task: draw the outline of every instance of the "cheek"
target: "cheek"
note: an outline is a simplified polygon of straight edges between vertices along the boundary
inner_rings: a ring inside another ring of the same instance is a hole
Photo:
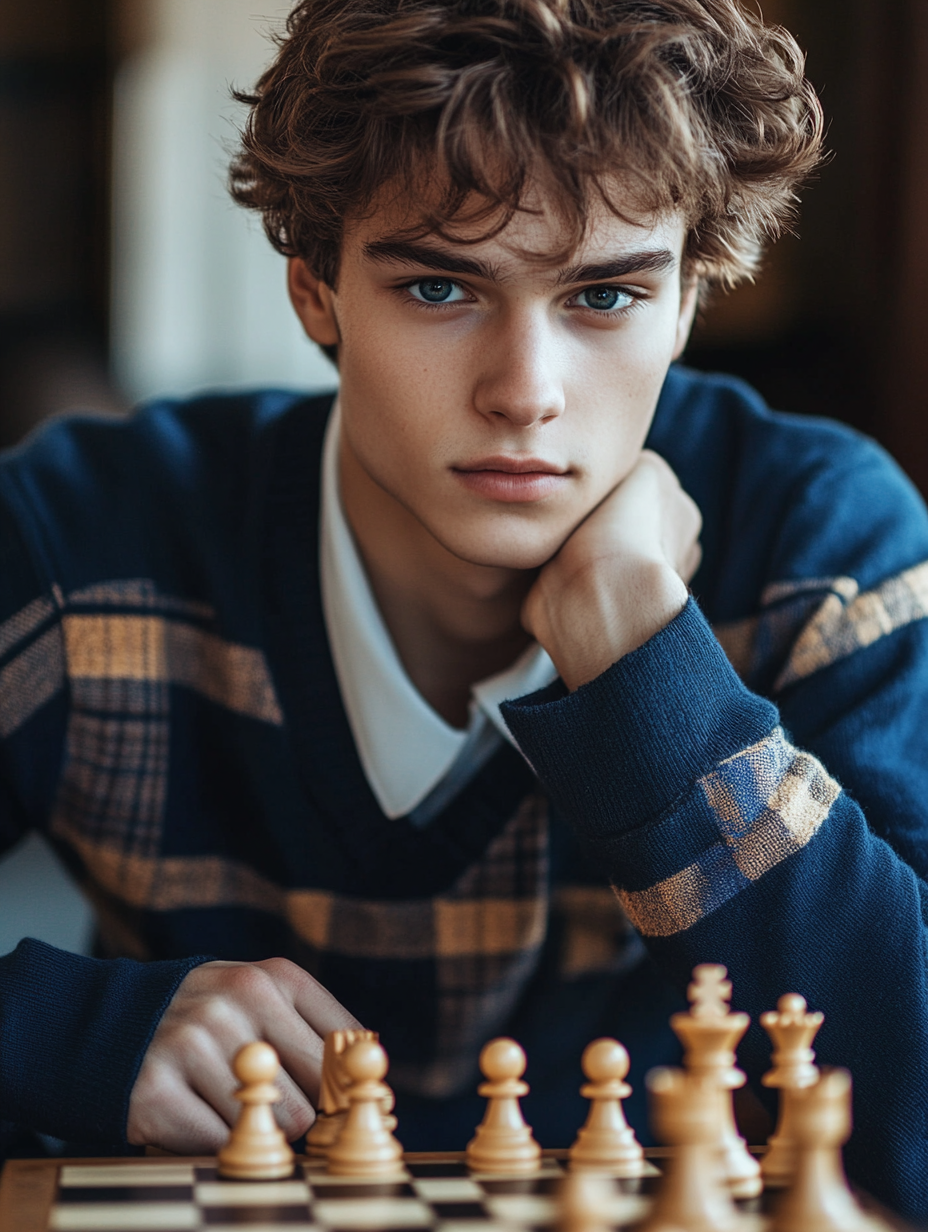
[[[364,297],[348,296],[343,304],[340,364],[343,384],[375,394],[378,401],[406,398],[426,403],[439,395],[443,386],[451,380],[456,347],[450,346],[446,331],[435,330],[433,320],[423,320],[417,313],[399,305],[393,296],[378,289]],[[361,311],[365,297],[372,303],[371,311]]]
[[[584,464],[600,496],[624,478],[635,464],[648,433],[670,360],[670,350],[663,331],[643,331],[637,338],[623,337],[604,355],[601,351],[592,361],[578,365],[570,401],[571,409],[576,408],[574,422],[579,429]]]

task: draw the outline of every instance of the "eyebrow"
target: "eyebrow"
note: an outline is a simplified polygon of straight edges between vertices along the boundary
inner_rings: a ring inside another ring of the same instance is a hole
[[[674,253],[668,249],[632,251],[607,261],[573,266],[559,271],[556,281],[559,285],[608,281],[621,279],[635,273],[662,273],[675,268],[677,264],[677,259]]]
[[[499,268],[483,261],[420,243],[385,239],[367,243],[364,249],[366,257],[377,262],[394,262],[409,265],[423,266],[429,269],[448,273],[467,274],[493,281],[499,280]]]
[[[500,281],[500,271],[498,266],[454,252],[416,242],[385,239],[370,242],[365,245],[365,255],[373,261],[387,263],[393,262],[426,268],[440,272],[475,276],[491,281]],[[677,267],[677,256],[667,249],[629,251],[606,261],[576,265],[558,271],[556,281],[557,285],[614,281],[636,273],[662,273]]]

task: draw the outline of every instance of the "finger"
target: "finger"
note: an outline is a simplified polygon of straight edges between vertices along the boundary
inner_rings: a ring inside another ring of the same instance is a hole
[[[274,959],[257,965],[271,970],[276,978],[290,987],[294,1008],[322,1040],[329,1031],[340,1030],[361,1029],[363,1025],[321,984],[303,969],[286,960]]]
[[[156,1089],[151,1086],[145,1093],[145,1120],[143,1140],[133,1144],[154,1146],[180,1154],[215,1154],[228,1139],[229,1129],[224,1119],[194,1091],[181,1073],[173,1068],[164,1066],[157,1078]]]
[[[184,1053],[182,1074],[188,1085],[214,1112],[224,1123],[227,1129],[233,1125],[237,1119],[241,1105],[234,1097],[238,1084],[232,1069],[233,1059],[241,1047],[252,1041],[248,1037],[222,1043],[202,1033],[196,1045],[187,1048]]]
[[[316,1115],[313,1106],[305,1093],[283,1067],[275,1082],[282,1097],[274,1106],[274,1111],[277,1122],[289,1142],[295,1141],[308,1131],[315,1120]]]
[[[319,996],[325,1012],[329,1000],[337,1007],[338,1003],[315,981],[292,963],[276,959],[250,965],[237,975],[238,995],[249,1007],[256,1036],[265,1039],[276,1050],[284,1068],[299,1090],[304,1093],[314,1107],[318,1102],[324,1044],[320,1034],[307,1022],[307,1015],[315,1013],[315,997]],[[357,1020],[343,1012],[340,1022],[347,1018],[352,1026]],[[325,1013],[316,1017],[325,1024]]]
[[[240,1102],[234,1097],[239,1085],[233,1071],[234,1059],[240,1049],[258,1038],[267,1039],[278,1053],[282,1067],[275,1081],[282,1098],[274,1107],[278,1122],[290,1141],[300,1137],[313,1121],[315,1115],[310,1100],[288,1071],[287,1027],[321,1056],[322,1043],[301,1021],[287,1001],[278,995],[279,1004],[273,1017],[283,1036],[284,1044],[271,1038],[271,1033],[234,1005],[225,1005],[223,1014],[212,1014],[210,1023],[183,1031],[183,1072],[190,1087],[231,1127],[241,1112]]]
[[[269,1028],[265,1037],[278,1053],[283,1068],[294,1087],[302,1096],[311,1108],[317,1107],[319,1103],[324,1042],[294,1013],[295,1025],[283,1023]]]

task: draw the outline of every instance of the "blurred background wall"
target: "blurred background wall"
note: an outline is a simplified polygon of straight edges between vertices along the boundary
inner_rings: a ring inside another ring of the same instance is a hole
[[[121,7],[121,51],[116,64],[112,133],[113,209],[111,352],[113,377],[131,401],[218,384],[332,385],[335,372],[303,335],[284,291],[285,263],[268,244],[258,220],[232,204],[226,190],[226,172],[241,110],[230,98],[231,86],[251,86],[273,51],[269,35],[282,26],[288,6],[256,10],[252,0],[127,0]]]
[[[239,112],[228,96],[232,85],[249,86],[273,51],[266,36],[281,25],[289,5],[241,0],[0,0],[0,444],[13,444],[40,419],[75,407],[118,415],[137,399],[216,385],[327,385],[334,372],[300,333],[286,303],[283,266],[252,221],[225,199],[225,170]],[[779,408],[835,416],[872,434],[892,451],[925,493],[928,480],[928,0],[763,0],[764,15],[793,29],[808,53],[809,73],[823,96],[833,157],[806,195],[797,233],[776,246],[759,281],[710,307],[689,348],[690,363],[742,373]],[[37,840],[29,840],[0,865],[0,954],[26,933],[78,949],[87,945],[89,919]]]

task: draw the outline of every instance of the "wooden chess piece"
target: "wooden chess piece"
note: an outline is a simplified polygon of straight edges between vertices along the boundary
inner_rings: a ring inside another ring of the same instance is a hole
[[[774,1211],[770,1232],[859,1232],[881,1226],[864,1214],[851,1193],[845,1177],[840,1150],[851,1134],[851,1076],[845,1069],[824,1070],[816,1084],[794,1090],[792,1117],[792,1133],[796,1148],[796,1166],[792,1185],[782,1197]]]
[[[376,1040],[360,1039],[344,1050],[341,1063],[348,1081],[347,1094],[349,1110],[341,1131],[327,1153],[328,1172],[334,1175],[357,1177],[392,1175],[402,1171],[402,1147],[384,1124],[382,1105],[392,1093],[383,1081],[388,1068],[386,1053]]]
[[[627,1122],[620,1101],[631,1094],[632,1089],[625,1081],[630,1065],[627,1050],[615,1039],[601,1038],[589,1044],[582,1055],[581,1064],[587,1083],[581,1087],[581,1095],[592,1101],[587,1119],[569,1152],[569,1167],[574,1172],[605,1172],[618,1178],[632,1178],[650,1174],[652,1170],[645,1162],[643,1151]]]
[[[660,1141],[675,1148],[667,1166],[665,1177],[649,1213],[636,1232],[736,1232],[743,1222],[735,1206],[724,1175],[718,1137],[718,1092],[710,1084],[676,1069],[662,1068],[650,1071],[647,1077],[653,1130]]]
[[[735,1047],[745,1033],[750,1021],[748,1014],[730,1011],[731,986],[724,965],[702,964],[694,968],[693,981],[687,989],[691,1004],[690,1012],[674,1014],[669,1023],[684,1047],[684,1064],[688,1073],[717,1091],[719,1145],[722,1151],[724,1171],[731,1193],[736,1198],[751,1198],[761,1194],[762,1184],[760,1166],[737,1131],[730,1092],[744,1085],[747,1077],[735,1065]]]
[[[526,1067],[525,1053],[513,1039],[499,1038],[485,1045],[480,1054],[479,1064],[486,1081],[478,1087],[478,1093],[488,1099],[485,1115],[466,1149],[466,1162],[471,1169],[479,1172],[521,1174],[536,1171],[539,1165],[541,1151],[522,1115],[518,1100],[529,1092],[529,1086],[521,1079]]]
[[[814,1063],[815,1053],[810,1046],[825,1017],[820,1013],[808,1013],[806,1002],[799,994],[789,993],[778,998],[777,1010],[764,1013],[759,1020],[774,1044],[773,1067],[762,1079],[763,1086],[780,1089],[779,1115],[775,1132],[770,1138],[761,1164],[762,1176],[767,1189],[786,1187],[793,1178],[796,1160],[796,1145],[792,1137],[793,1093],[818,1082],[819,1072]]]
[[[610,1232],[614,1221],[611,1217],[610,1204],[611,1193],[609,1183],[601,1173],[572,1171],[562,1180],[558,1193],[558,1216],[557,1225],[561,1232]]]
[[[379,1040],[376,1032],[360,1029],[330,1031],[325,1035],[320,1091],[320,1097],[316,1120],[306,1135],[307,1155],[324,1158],[343,1128],[349,1109],[347,1094],[348,1081],[342,1065],[342,1058],[346,1049],[359,1040]],[[385,1126],[391,1133],[396,1127],[396,1120],[392,1116]],[[387,1101],[392,1109],[393,1098],[391,1092]]]
[[[273,1048],[265,1042],[256,1041],[240,1049],[233,1061],[233,1071],[241,1086],[234,1096],[243,1106],[229,1139],[218,1155],[219,1174],[225,1177],[246,1180],[269,1180],[289,1177],[293,1171],[294,1155],[274,1117],[272,1105],[281,1098],[278,1088],[273,1084],[279,1070],[279,1060]]]

